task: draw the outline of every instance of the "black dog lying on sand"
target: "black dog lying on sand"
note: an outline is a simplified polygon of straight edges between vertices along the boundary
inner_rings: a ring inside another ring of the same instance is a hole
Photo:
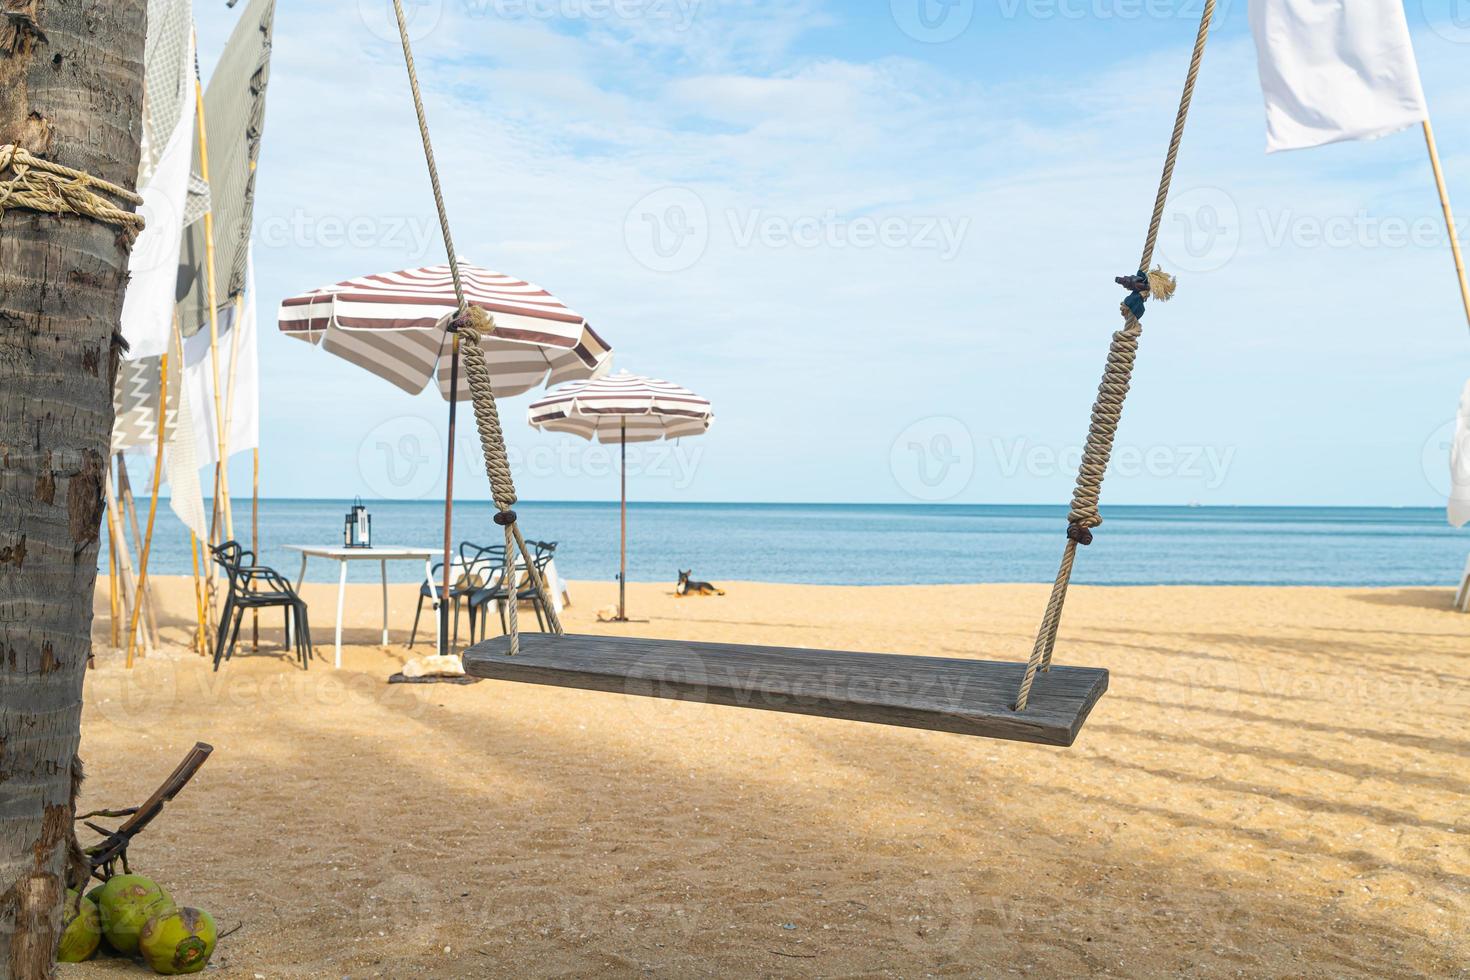
[[[686,571],[680,570],[675,595],[681,597],[692,595],[708,596],[713,595],[723,596],[726,592],[707,582],[691,580],[692,570]]]

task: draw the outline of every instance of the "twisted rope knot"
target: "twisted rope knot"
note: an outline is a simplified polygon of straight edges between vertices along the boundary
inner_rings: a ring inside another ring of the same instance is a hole
[[[1137,354],[1141,325],[1130,313],[1125,313],[1126,326],[1112,335],[1104,373],[1092,411],[1089,428],[1068,518],[1069,524],[1086,530],[1103,524],[1098,508],[1101,489],[1110,459],[1117,428],[1120,422]]]
[[[81,171],[36,157],[25,149],[14,144],[0,145],[0,175],[10,170],[12,177],[0,179],[0,219],[8,209],[22,209],[59,215],[72,214],[91,218],[120,228],[130,246],[145,226],[144,216],[121,208],[96,191],[137,207],[142,205],[144,199],[134,192]]]
[[[495,329],[493,317],[479,306],[469,305],[450,323],[450,329],[458,331],[466,342],[462,348],[468,385],[470,389],[487,473],[490,480],[493,500],[499,512],[509,512],[518,500],[506,451],[502,427],[494,394],[491,374],[480,342],[483,335],[493,333]]]
[[[1177,284],[1174,277],[1166,273],[1156,265],[1152,270],[1141,270],[1135,275],[1115,277],[1115,282],[1130,290],[1130,294],[1122,303],[1125,315],[1130,314],[1136,319],[1141,319],[1146,311],[1146,302],[1151,298],[1156,298],[1161,302],[1167,302],[1174,294]]]

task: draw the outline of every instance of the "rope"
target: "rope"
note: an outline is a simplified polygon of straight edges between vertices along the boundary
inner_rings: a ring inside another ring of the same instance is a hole
[[[10,171],[12,176],[0,179],[0,219],[8,209],[22,209],[59,215],[74,214],[94,219],[121,228],[130,246],[146,224],[142,215],[122,209],[101,194],[107,195],[137,207],[143,205],[143,198],[134,192],[86,173],[33,155],[25,149],[14,144],[0,145],[0,174]]]
[[[1089,429],[1068,518],[1067,541],[1059,568],[1018,693],[1014,710],[1025,711],[1038,670],[1049,670],[1078,547],[1092,544],[1092,530],[1103,522],[1098,510],[1101,489],[1128,391],[1142,330],[1141,321],[1148,298],[1166,300],[1174,293],[1174,280],[1158,269],[1150,269],[1215,8],[1215,0],[1206,0],[1181,97],[1137,274],[1117,280],[1132,292],[1120,307],[1125,326],[1112,335],[1105,370],[1091,414]]]
[[[393,1],[423,149],[459,310],[449,329],[462,333],[462,353],[491,490],[497,510],[495,522],[504,528],[505,560],[502,581],[507,591],[509,655],[519,654],[518,589],[514,574],[517,547],[524,558],[533,582],[542,596],[547,597],[546,612],[553,634],[564,633],[540,573],[520,531],[513,508],[517,500],[490,372],[480,341],[482,334],[493,333],[495,325],[489,314],[466,299],[431,140],[402,0]]]
[[[464,312],[467,306],[462,281],[448,219],[447,212],[434,154],[407,27],[406,17],[401,0],[394,0],[394,6],[417,119],[439,221],[460,311]]]
[[[464,370],[474,406],[486,469],[496,507],[503,513],[511,510],[518,500],[509,463],[497,404],[493,391],[492,378],[481,343],[481,335],[494,331],[494,324],[489,314],[480,307],[472,305],[450,327],[458,330],[463,341],[461,348]]]
[[[560,636],[563,630],[541,573],[519,529],[513,508],[518,500],[514,485],[490,373],[480,337],[495,330],[492,316],[480,307],[472,305],[454,324],[463,339],[462,353],[467,381],[471,392],[486,470],[495,504],[498,510],[497,523],[503,523],[506,535],[506,566],[502,577],[511,593],[515,590],[514,567],[517,550],[522,555],[534,586],[547,600],[545,610],[552,632]],[[512,655],[519,653],[516,604],[512,595],[509,619]]]

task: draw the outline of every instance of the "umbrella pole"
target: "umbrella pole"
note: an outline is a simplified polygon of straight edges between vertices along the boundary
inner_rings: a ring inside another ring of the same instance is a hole
[[[455,330],[452,342],[449,401],[448,437],[443,555],[443,571],[442,590],[439,597],[439,655],[447,655],[449,640],[449,596],[451,589],[451,557],[452,535],[453,492],[457,405],[457,387],[460,357],[460,336]]]
[[[620,562],[619,585],[619,608],[618,619],[623,622],[627,621],[625,600],[627,559],[627,486],[626,463],[626,419],[620,420],[620,451],[621,455],[620,470],[621,497],[620,512]]]

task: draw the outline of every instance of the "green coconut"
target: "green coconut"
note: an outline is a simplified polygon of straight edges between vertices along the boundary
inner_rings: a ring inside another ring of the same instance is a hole
[[[146,962],[159,974],[174,975],[194,973],[203,970],[209,961],[216,946],[217,930],[214,920],[206,911],[185,907],[168,910],[151,918],[145,923],[139,936],[139,948]]]
[[[59,962],[76,963],[85,961],[95,955],[102,940],[102,932],[99,910],[93,901],[85,897],[79,898],[76,890],[68,889],[64,911],[64,929],[58,949],[57,958]]]
[[[99,893],[98,904],[103,932],[110,945],[119,952],[130,955],[137,952],[140,931],[149,919],[172,909],[173,903],[165,891],[152,880],[141,875],[116,875],[107,881]]]

